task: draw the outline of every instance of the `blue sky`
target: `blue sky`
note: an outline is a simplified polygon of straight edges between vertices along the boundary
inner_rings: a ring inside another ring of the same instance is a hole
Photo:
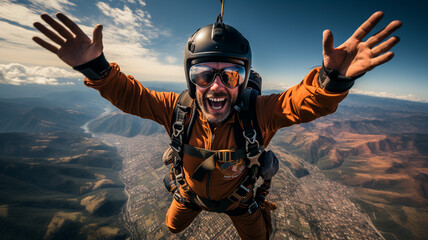
[[[184,82],[184,73],[182,65],[184,46],[188,37],[198,28],[214,22],[220,10],[220,0],[125,0],[119,1],[103,0],[99,1],[85,0],[40,0],[24,1],[0,0],[0,84],[27,85],[81,85],[82,77],[60,61],[56,56],[36,45],[30,38],[35,35],[41,36],[32,26],[33,21],[41,21],[39,15],[44,12],[51,14],[61,11],[65,13],[77,22],[88,35],[92,38],[92,28],[98,23],[104,24],[104,52],[110,62],[118,62],[125,74],[131,74],[141,81],[167,81]],[[357,81],[352,91],[356,93],[428,102],[428,78],[424,72],[428,67],[428,52],[426,44],[428,40],[428,1],[378,1],[374,0],[346,1],[286,1],[226,0],[224,16],[224,22],[233,26],[242,32],[250,42],[253,54],[253,68],[262,75],[264,82],[264,89],[285,89],[298,83],[313,67],[321,64],[322,56],[322,33],[324,29],[331,29],[335,38],[335,46],[339,45],[349,37],[360,24],[376,11],[383,11],[385,16],[373,33],[379,30],[391,21],[398,19],[403,22],[403,27],[394,34],[401,38],[401,42],[393,49],[395,56],[390,62],[373,70]]]

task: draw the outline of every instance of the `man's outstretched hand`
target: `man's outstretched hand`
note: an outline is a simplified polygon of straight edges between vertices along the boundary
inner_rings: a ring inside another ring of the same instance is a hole
[[[333,69],[337,71],[342,75],[348,77],[353,77],[364,73],[371,70],[376,67],[389,61],[394,56],[393,52],[388,52],[394,45],[398,43],[400,39],[398,37],[394,36],[383,42],[381,42],[402,26],[401,21],[393,21],[380,31],[369,38],[364,42],[362,41],[383,17],[383,12],[376,12],[365,22],[359,27],[349,39],[337,48],[333,48],[333,36],[330,30],[325,30],[323,33],[323,58],[325,67],[329,69]]]
[[[49,43],[38,37],[33,37],[33,40],[41,46],[55,54],[64,62],[72,67],[74,67],[90,61],[101,55],[103,50],[102,37],[102,25],[98,25],[94,28],[93,35],[93,41],[72,21],[68,17],[61,13],[57,13],[56,16],[67,28],[66,28],[53,18],[46,14],[42,14],[41,18],[55,30],[56,32],[51,31],[42,24],[38,22],[34,22],[34,27],[59,46],[58,47]]]

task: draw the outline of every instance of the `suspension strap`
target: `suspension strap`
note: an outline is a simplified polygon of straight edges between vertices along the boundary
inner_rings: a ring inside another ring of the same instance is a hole
[[[255,113],[256,100],[258,95],[258,91],[253,89],[245,89],[240,106],[236,106],[235,108],[239,113],[240,120],[242,121],[243,129],[237,121],[234,125],[235,136],[238,147],[244,147],[246,151],[246,157],[249,162],[247,166],[250,168],[253,166],[260,166],[258,160],[260,156],[264,151],[263,140],[262,136],[257,120],[256,111]]]
[[[183,134],[185,130],[185,124],[186,118],[193,104],[193,100],[188,94],[187,89],[181,93],[176,106],[172,117],[171,126],[171,141],[170,146],[172,150],[173,160],[173,167],[172,171],[176,181],[181,185],[186,185],[184,178],[184,172],[182,168],[182,160],[183,152],[182,154],[183,138]]]
[[[172,117],[171,134],[171,147],[178,153],[180,153],[183,142],[183,132],[185,129],[185,122],[187,113],[189,112],[191,108],[192,100],[188,94],[187,91],[185,91],[181,93],[176,106],[174,110],[174,113]]]
[[[224,1],[226,0],[220,0],[221,4],[221,11],[219,15],[218,14],[216,22],[221,23],[223,23],[223,19],[224,5]]]

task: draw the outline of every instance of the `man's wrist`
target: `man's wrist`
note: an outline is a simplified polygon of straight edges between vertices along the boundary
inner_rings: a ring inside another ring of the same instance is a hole
[[[80,72],[88,78],[92,80],[97,80],[103,78],[107,76],[111,68],[109,63],[106,59],[103,53],[100,56],[86,63],[73,67],[73,69],[78,71]]]
[[[326,68],[323,63],[319,73],[319,77],[318,82],[321,88],[333,92],[338,92],[336,93],[344,92],[350,89],[354,84],[355,80],[364,75],[364,73],[360,75],[353,77],[346,77],[340,74],[338,71]]]

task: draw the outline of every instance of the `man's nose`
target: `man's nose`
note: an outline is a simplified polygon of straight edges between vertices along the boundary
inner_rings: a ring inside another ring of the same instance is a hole
[[[211,90],[218,90],[223,89],[226,87],[223,84],[219,75],[216,75],[214,81],[211,86],[211,88],[210,86]]]

